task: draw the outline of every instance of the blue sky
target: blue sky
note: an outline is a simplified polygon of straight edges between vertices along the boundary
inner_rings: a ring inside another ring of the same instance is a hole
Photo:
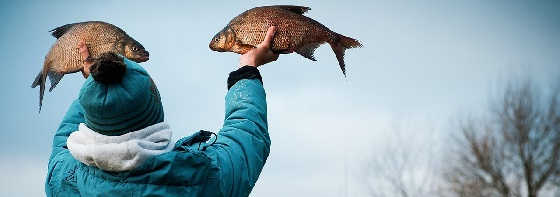
[[[92,20],[102,20],[119,26],[150,50],[150,61],[141,64],[151,73],[162,95],[167,121],[172,125],[176,139],[201,129],[217,131],[223,122],[224,100],[227,74],[238,66],[238,54],[210,52],[208,44],[213,35],[227,24],[230,19],[247,9],[260,5],[291,4],[308,6],[313,9],[306,15],[322,23],[335,32],[360,40],[365,47],[346,52],[347,78],[342,76],[331,48],[323,45],[316,52],[317,63],[295,54],[281,55],[279,60],[261,68],[268,100],[269,126],[272,145],[270,157],[253,192],[253,196],[340,196],[345,194],[362,195],[361,183],[352,176],[359,173],[361,162],[387,143],[386,136],[392,124],[405,120],[416,136],[432,135],[434,129],[440,134],[450,133],[448,125],[457,115],[484,110],[489,97],[513,73],[527,74],[542,82],[549,82],[560,73],[560,2],[542,1],[534,5],[526,1],[348,1],[233,1],[222,2],[158,1],[26,1],[4,2],[0,2],[0,17],[4,19],[0,31],[0,57],[3,61],[0,82],[3,91],[0,104],[3,133],[0,139],[0,196],[41,196],[52,137],[68,106],[76,97],[83,80],[80,74],[66,75],[53,93],[46,93],[42,112],[38,114],[38,90],[28,87],[41,67],[45,55],[55,41],[47,30],[69,23]]]

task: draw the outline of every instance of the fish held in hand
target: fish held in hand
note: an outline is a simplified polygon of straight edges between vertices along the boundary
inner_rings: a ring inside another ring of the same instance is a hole
[[[276,6],[271,6],[257,7],[246,11],[232,19],[229,24],[214,36],[209,45],[210,49],[219,52],[234,52],[240,54],[244,54],[255,47],[264,40],[268,27],[273,26],[277,28],[272,45],[272,51],[279,53],[290,53],[295,52],[315,62],[314,52],[322,43],[329,43],[335,54],[342,72],[346,77],[346,72],[344,60],[345,49],[360,47],[363,46],[355,39],[347,37],[332,31],[320,23],[304,15],[310,8],[301,6],[281,5]]]
[[[31,88],[40,87],[39,104],[39,111],[41,110],[43,97],[45,89],[46,78],[48,77],[51,83],[49,93],[54,89],[65,74],[77,72],[81,71],[85,78],[87,75],[83,69],[83,60],[79,53],[78,44],[81,40],[86,44],[91,58],[94,59],[99,58],[103,53],[111,52],[122,55],[127,58],[136,62],[144,62],[149,60],[149,54],[142,45],[117,26],[105,22],[97,21],[84,22],[68,24],[58,27],[50,31],[57,40],[53,45],[45,57],[43,67],[32,84]]]

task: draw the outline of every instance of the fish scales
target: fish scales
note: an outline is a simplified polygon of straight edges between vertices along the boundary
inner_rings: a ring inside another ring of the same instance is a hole
[[[247,44],[255,46],[263,41],[269,26],[277,26],[277,31],[273,42],[272,51],[293,51],[297,48],[308,43],[317,42],[323,42],[330,38],[330,31],[319,23],[311,19],[289,11],[279,8],[271,8],[267,9],[255,9],[251,11],[248,11],[232,20],[230,24],[231,28],[239,35],[238,39],[243,44]],[[305,37],[308,35],[313,35],[309,37]],[[310,19],[308,20],[300,20],[303,19]]]
[[[215,35],[209,45],[212,50],[223,52],[233,52],[243,54],[255,47],[263,41],[267,31],[270,26],[276,26],[276,32],[272,42],[271,50],[278,53],[290,53],[295,52],[311,60],[315,61],[314,52],[321,44],[326,43],[330,44],[336,56],[344,76],[345,72],[344,54],[346,49],[363,46],[357,40],[344,36],[332,31],[320,23],[303,15],[310,8],[300,6],[280,5],[278,6],[271,6],[257,7],[246,11],[237,16],[230,21],[227,26]]]
[[[51,83],[50,92],[54,89],[60,80],[65,74],[83,71],[83,60],[80,56],[78,46],[79,42],[83,41],[86,45],[91,58],[95,59],[99,57],[104,53],[111,52],[122,55],[136,62],[143,62],[149,60],[149,54],[140,43],[135,40],[128,35],[121,29],[111,24],[100,21],[89,21],[78,23],[68,24],[51,30],[52,34],[57,40],[53,45],[45,57],[43,68],[39,73],[33,82],[32,87],[40,86],[40,97],[39,106],[42,107],[42,100],[45,88],[46,77],[50,79]],[[88,75],[84,72],[83,74],[85,78]]]
[[[79,25],[75,26],[59,38],[56,44],[58,50],[51,50],[56,55],[52,58],[52,62],[61,61],[53,64],[50,68],[56,72],[64,72],[68,73],[80,71],[82,70],[83,61],[79,55],[79,51],[77,47],[79,42],[83,40],[88,48],[91,57],[96,58],[105,52],[113,52],[118,53],[119,51],[113,46],[116,41],[121,39],[124,35],[117,31],[107,31],[101,26],[105,26],[105,24],[97,23],[90,23],[87,25]],[[85,32],[99,32],[96,34]]]

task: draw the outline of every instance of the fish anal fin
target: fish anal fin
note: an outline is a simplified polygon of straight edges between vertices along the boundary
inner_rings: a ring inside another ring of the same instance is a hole
[[[70,24],[67,24],[53,29],[49,31],[53,37],[57,38],[57,39],[61,37],[63,35],[73,26],[77,24],[78,23],[74,23]]]
[[[304,45],[296,50],[295,52],[303,56],[304,57],[313,61],[317,61],[314,56],[314,51],[319,47],[321,43],[311,43]]]
[[[312,9],[311,8],[302,6],[286,5],[277,5],[273,6],[269,6],[271,7],[275,7],[290,11],[291,12],[302,15],[308,11]]]
[[[64,75],[64,73],[59,73],[55,71],[48,71],[47,74],[51,83],[51,88],[50,86],[49,92],[53,92],[52,91],[57,85],[60,81]]]
[[[284,49],[280,50],[271,50],[275,53],[282,54],[289,54],[294,52],[293,50],[289,49]]]

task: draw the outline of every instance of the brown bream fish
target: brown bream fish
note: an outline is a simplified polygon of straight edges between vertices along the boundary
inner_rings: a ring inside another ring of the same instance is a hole
[[[243,54],[254,48],[264,40],[268,27],[272,26],[276,26],[276,32],[273,40],[272,51],[279,53],[290,53],[295,52],[313,61],[316,61],[314,54],[315,49],[325,42],[330,44],[336,56],[343,74],[346,75],[344,56],[345,50],[349,48],[361,47],[362,45],[356,40],[339,34],[330,30],[327,27],[312,19],[302,15],[311,8],[307,7],[286,5],[271,6],[257,7],[246,11],[231,20],[228,25],[215,35],[209,45],[210,49],[221,52],[234,52],[239,54]]]
[[[84,41],[92,59],[98,58],[102,54],[108,52],[112,52],[123,55],[127,58],[136,62],[146,62],[149,58],[149,54],[139,42],[129,36],[121,29],[109,23],[97,21],[84,22],[69,24],[56,28],[50,31],[57,40],[51,48],[45,58],[43,67],[35,79],[31,87],[40,86],[39,107],[39,111],[41,110],[43,97],[45,89],[45,83],[48,75],[51,85],[49,92],[53,90],[65,74],[81,71],[85,78],[87,77],[83,70],[83,61],[79,53],[78,44],[80,41]]]

